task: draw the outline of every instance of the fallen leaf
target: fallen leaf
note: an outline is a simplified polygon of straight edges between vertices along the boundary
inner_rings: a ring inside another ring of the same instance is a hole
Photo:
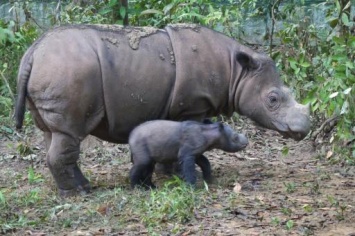
[[[333,154],[333,152],[332,151],[328,151],[326,157],[328,160]]]
[[[73,232],[73,235],[78,236],[82,236],[86,235],[86,233],[82,231],[78,230],[78,231]]]
[[[2,159],[0,159],[1,160],[3,159],[6,160],[13,159],[17,156],[13,155],[8,154],[8,155],[3,156]]]
[[[224,207],[222,205],[217,203],[218,204],[213,204],[213,207],[217,209],[221,209]]]
[[[186,236],[190,234],[191,232],[189,229],[188,231],[183,233],[182,236]]]
[[[108,214],[110,210],[110,205],[102,205],[97,209],[97,213],[98,211],[101,215],[105,216],[108,215]]]
[[[26,230],[26,235],[37,236],[44,236],[47,234],[43,232],[36,232],[28,230],[27,232]]]
[[[234,192],[236,193],[240,193],[242,187],[241,186],[239,183],[236,183],[233,189]]]
[[[38,156],[35,154],[30,154],[21,158],[24,160],[33,160],[37,158]]]

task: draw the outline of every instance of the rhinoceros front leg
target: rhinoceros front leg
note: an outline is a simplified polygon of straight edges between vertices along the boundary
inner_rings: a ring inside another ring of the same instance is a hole
[[[50,146],[47,155],[47,164],[54,178],[59,190],[59,194],[64,197],[75,195],[78,191],[79,192],[85,191],[86,193],[90,191],[90,186],[89,181],[85,178],[77,164],[77,160],[79,159],[80,147],[80,141],[68,135],[61,133],[52,133],[51,138]]]
[[[195,163],[195,156],[190,154],[185,155],[179,156],[179,162],[181,166],[182,175],[185,181],[193,186],[196,184],[196,180]]]
[[[208,183],[211,183],[212,181],[211,166],[209,160],[203,155],[201,155],[195,158],[197,159],[195,160],[196,164],[200,167],[203,175],[203,179]]]

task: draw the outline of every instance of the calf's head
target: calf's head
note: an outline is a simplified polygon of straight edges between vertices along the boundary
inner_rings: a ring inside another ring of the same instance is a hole
[[[244,149],[248,145],[248,141],[247,137],[243,134],[235,132],[230,126],[222,124],[223,123],[215,123],[214,125],[218,126],[218,130],[219,134],[217,140],[216,138],[217,141],[214,146],[214,148],[217,148],[223,150],[227,152],[236,152]]]
[[[236,55],[237,62],[242,68],[237,75],[236,79],[238,83],[234,99],[234,109],[242,115],[247,116],[258,124],[266,128],[278,131],[284,136],[292,138],[296,140],[301,140],[310,132],[310,110],[309,106],[302,105],[296,102],[290,91],[282,82],[277,72],[275,64],[272,59],[267,56],[259,54],[249,54],[241,52]]]

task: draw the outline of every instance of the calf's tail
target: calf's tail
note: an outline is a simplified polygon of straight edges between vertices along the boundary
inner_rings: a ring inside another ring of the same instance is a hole
[[[26,105],[27,87],[31,72],[32,68],[33,58],[33,50],[31,47],[22,58],[19,70],[17,84],[17,97],[15,107],[15,111],[14,118],[15,116],[16,129],[21,129],[23,123]]]

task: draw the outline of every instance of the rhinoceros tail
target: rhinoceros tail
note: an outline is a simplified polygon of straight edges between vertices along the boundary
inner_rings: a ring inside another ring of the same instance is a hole
[[[21,129],[22,127],[23,122],[24,118],[26,105],[27,87],[31,72],[32,68],[33,58],[33,50],[31,47],[22,58],[19,70],[17,84],[17,98],[15,106],[15,111],[14,118],[15,116],[16,129]]]

